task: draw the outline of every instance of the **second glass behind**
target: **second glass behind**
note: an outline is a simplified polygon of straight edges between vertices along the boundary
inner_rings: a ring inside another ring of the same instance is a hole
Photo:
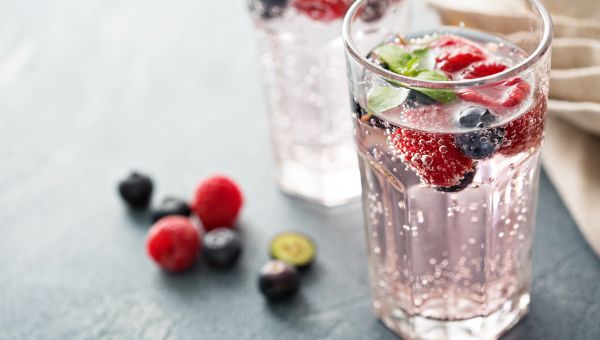
[[[340,36],[342,18],[354,0],[248,0],[249,6],[257,31],[267,103],[278,184],[283,191],[328,206],[340,205],[360,195],[360,181],[352,135],[352,125],[348,118],[349,110],[346,73],[342,40]],[[362,16],[368,20],[368,15],[374,19],[384,11],[382,5],[392,1],[386,0],[376,0]]]

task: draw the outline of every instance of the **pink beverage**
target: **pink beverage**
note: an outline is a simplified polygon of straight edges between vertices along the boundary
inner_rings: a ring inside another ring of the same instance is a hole
[[[348,98],[345,66],[343,62],[344,51],[340,34],[342,18],[354,0],[248,0],[256,29],[262,66],[262,76],[265,84],[266,100],[278,184],[283,191],[329,206],[342,204],[360,195],[360,183],[352,137],[352,124],[347,118]]]
[[[514,70],[529,57],[525,50],[498,35],[460,27],[444,28],[406,35],[389,34],[363,54],[352,53],[355,46],[350,46],[349,68],[354,110],[355,136],[362,178],[364,209],[374,310],[387,327],[408,338],[431,339],[455,338],[468,339],[494,338],[512,326],[527,312],[530,297],[531,249],[547,99],[548,59],[540,61],[539,66],[520,72]],[[363,57],[367,66],[358,67],[353,58]]]

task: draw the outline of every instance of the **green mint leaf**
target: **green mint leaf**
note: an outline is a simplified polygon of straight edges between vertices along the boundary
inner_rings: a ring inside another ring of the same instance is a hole
[[[374,52],[389,66],[390,70],[398,74],[402,74],[406,66],[410,61],[413,57],[412,55],[400,47],[396,45],[391,45],[387,44],[379,47]]]
[[[414,90],[418,91],[430,97],[439,102],[448,103],[452,102],[456,100],[456,95],[454,92],[447,90],[432,89],[418,88],[414,88]],[[439,72],[427,70],[422,70],[415,78],[424,80],[433,81],[447,81],[448,79],[445,75]]]
[[[405,101],[408,94],[409,90],[405,88],[392,87],[388,86],[381,86],[373,88],[369,93],[368,96],[368,108],[376,113],[380,113],[396,107],[400,105]]]
[[[411,53],[419,59],[419,67],[422,69],[430,69],[434,68],[435,60],[433,56],[430,52],[430,48],[424,48],[416,50],[415,50]]]

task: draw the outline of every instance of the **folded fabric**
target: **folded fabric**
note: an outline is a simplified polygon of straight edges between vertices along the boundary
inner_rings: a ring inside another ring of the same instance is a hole
[[[543,0],[552,14],[555,27],[555,35],[552,54],[552,70],[550,76],[550,99],[548,109],[549,113],[543,159],[545,168],[589,244],[600,256],[600,209],[596,208],[600,200],[600,119],[600,0]],[[478,0],[426,0],[439,15],[442,23],[450,25],[465,25],[466,27],[496,32],[518,38],[518,31],[528,24],[525,2],[521,0],[509,0],[490,2]]]

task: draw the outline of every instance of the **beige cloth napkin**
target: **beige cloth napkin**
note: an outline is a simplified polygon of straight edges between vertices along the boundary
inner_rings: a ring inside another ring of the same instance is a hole
[[[545,169],[577,223],[582,233],[592,248],[600,255],[600,0],[542,0],[550,11],[555,25],[550,86],[549,114],[543,158]],[[437,10],[443,23],[457,25],[462,21],[469,27],[499,30],[512,29],[523,24],[523,0],[507,0],[490,3],[482,0],[427,0],[432,7]]]

